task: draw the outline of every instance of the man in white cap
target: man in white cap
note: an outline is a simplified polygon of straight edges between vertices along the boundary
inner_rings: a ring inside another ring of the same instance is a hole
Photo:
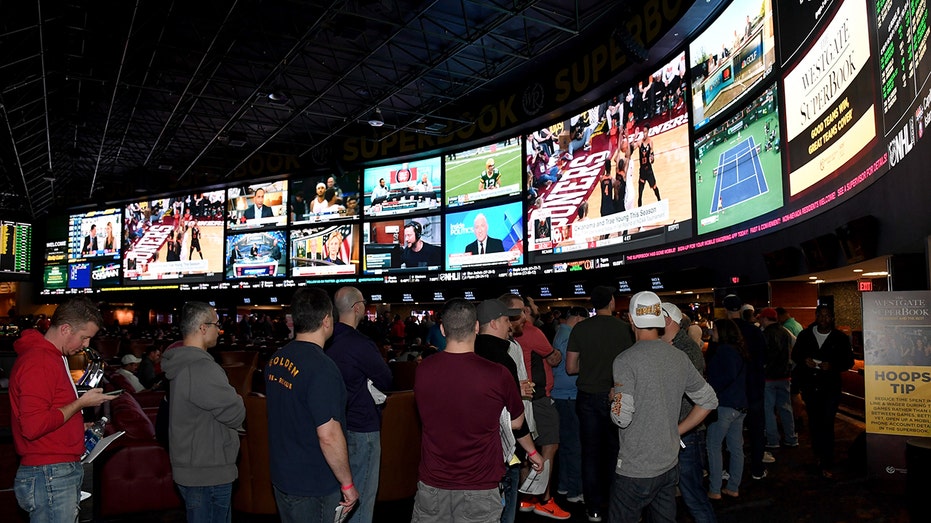
[[[666,325],[665,315],[658,295],[645,290],[632,296],[629,309],[636,343],[616,357],[613,366],[614,390],[611,411],[612,421],[619,426],[619,450],[609,509],[609,520],[616,523],[638,522],[644,509],[649,507],[654,520],[676,521],[676,487],[678,480],[678,459],[682,436],[697,426],[718,403],[714,392],[684,353],[661,339]],[[696,404],[680,423],[679,416],[683,393]]]
[[[138,357],[132,354],[126,354],[121,358],[122,367],[115,372],[127,380],[134,390],[129,392],[139,392],[145,389],[136,374],[142,360]]]

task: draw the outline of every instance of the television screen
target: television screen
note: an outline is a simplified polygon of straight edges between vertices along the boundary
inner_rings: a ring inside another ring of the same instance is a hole
[[[44,267],[43,280],[43,288],[51,290],[56,289],[64,289],[67,287],[68,279],[68,269],[66,265],[49,265]]]
[[[143,282],[147,281],[158,282],[182,279],[186,282],[218,281],[222,278],[224,249],[223,242],[223,207],[225,199],[224,190],[213,191],[130,203],[124,210],[124,232],[125,244],[122,263],[124,281]]]
[[[365,260],[363,270],[365,274],[381,274],[422,272],[444,270],[444,257],[441,220],[439,216],[426,216],[403,220],[389,220],[366,223],[363,227],[363,239]]]
[[[780,120],[778,112],[778,88],[774,85],[735,115],[695,141],[695,176],[698,234],[719,230],[762,215],[783,205],[783,197]]]
[[[287,180],[276,181],[229,188],[227,192],[227,229],[237,231],[280,226],[284,226],[287,220],[288,186]]]
[[[0,273],[29,275],[31,268],[32,244],[32,224],[12,221],[0,221]]]
[[[304,225],[355,218],[359,216],[360,202],[360,176],[358,172],[303,177],[291,180],[290,192],[290,224],[295,225]]]
[[[281,230],[272,230],[228,235],[226,239],[226,279],[285,277],[286,273],[287,260],[286,259],[287,245],[285,232]]]
[[[826,24],[819,37],[802,56],[784,78],[786,116],[787,164],[790,196],[795,196],[834,174],[869,145],[877,135],[875,108],[875,76],[869,37],[869,19],[866,2],[849,0],[839,6],[832,20]]]
[[[91,287],[91,263],[88,262],[69,263],[68,287],[72,289],[83,289]]]
[[[513,203],[454,213],[447,213],[445,243],[448,270],[471,269],[493,265],[523,265],[523,226],[521,201]]]
[[[447,155],[445,161],[445,199],[448,208],[463,206],[499,197],[507,197],[519,195],[521,191],[522,167],[520,139],[516,137],[501,142],[497,142],[470,150]]]
[[[749,90],[771,72],[775,63],[775,43],[771,0],[735,0],[689,45],[692,103],[692,115],[695,129],[699,129],[724,110],[740,100],[743,94]]]
[[[68,256],[69,260],[84,260],[98,258],[106,258],[119,259],[121,243],[121,211],[115,208],[71,215],[69,219],[69,243]]]
[[[554,154],[549,156],[545,136],[534,137],[532,141],[546,145],[534,150],[528,159],[529,185],[526,227],[531,264],[539,260],[579,258],[579,251],[611,246],[610,253],[687,238],[691,233],[692,201],[687,110],[684,99],[684,53],[681,53],[642,80],[622,87],[617,95],[563,123],[559,128],[545,130],[561,138],[553,141]],[[637,96],[645,85],[653,86]]]
[[[359,264],[358,233],[358,224],[332,224],[316,227],[295,228],[290,231],[290,259],[291,277],[303,277],[337,275],[355,275]]]
[[[438,209],[440,205],[441,181],[441,157],[364,169],[364,215],[372,217],[399,215]]]

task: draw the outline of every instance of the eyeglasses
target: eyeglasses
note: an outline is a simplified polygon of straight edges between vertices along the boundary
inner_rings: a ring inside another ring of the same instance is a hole
[[[367,301],[365,300],[360,300],[355,302],[354,302],[352,306],[353,308],[356,304],[361,303],[362,303],[364,307],[367,306]]]
[[[222,325],[222,324],[219,320],[215,322],[205,322],[204,325],[210,325],[215,326],[218,330],[221,329]]]
[[[515,322],[520,321],[523,317],[523,315],[518,315],[514,316],[508,316],[508,319],[513,322]]]

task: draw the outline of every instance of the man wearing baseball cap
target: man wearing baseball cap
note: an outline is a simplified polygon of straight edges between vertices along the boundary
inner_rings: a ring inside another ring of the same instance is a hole
[[[619,426],[619,450],[609,509],[609,521],[622,523],[639,521],[643,510],[648,507],[656,520],[676,521],[676,485],[678,481],[678,458],[682,435],[696,427],[718,404],[716,395],[685,354],[661,338],[666,325],[666,316],[659,298],[655,293],[644,291],[631,297],[630,312],[636,343],[617,357],[613,365],[614,390],[611,411],[612,421]],[[686,395],[696,404],[680,423],[679,416],[682,394]]]
[[[138,357],[132,354],[126,354],[121,358],[122,367],[115,372],[126,379],[133,389],[131,392],[139,392],[145,389],[138,377],[137,378],[136,373],[142,360]]]

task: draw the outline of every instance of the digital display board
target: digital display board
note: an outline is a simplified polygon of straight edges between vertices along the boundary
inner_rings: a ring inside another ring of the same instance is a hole
[[[287,264],[287,240],[285,232],[280,230],[227,235],[226,241],[226,279],[261,278],[268,278],[285,277]]]
[[[447,270],[455,270],[500,265],[522,265],[524,256],[522,236],[523,226],[521,201],[513,203],[461,212],[447,213],[445,242]]]
[[[734,0],[702,33],[689,44],[693,125],[698,129],[710,122],[714,117],[738,101],[742,95],[762,80],[772,71],[775,60],[775,41],[771,0]]]
[[[444,269],[443,233],[440,216],[424,216],[402,220],[386,220],[366,223],[363,227],[364,261],[363,270],[365,274],[383,274],[436,271]]]
[[[227,190],[227,229],[237,231],[282,226],[286,225],[288,214],[287,210],[288,196],[288,180],[253,184],[242,187],[232,187]]]
[[[364,169],[364,215],[368,217],[380,217],[416,213],[422,211],[436,210],[440,207],[441,181],[441,157],[435,157],[430,159],[398,163],[385,166]]]
[[[193,282],[218,281],[222,279],[224,254],[224,211],[225,193],[221,190],[129,203],[124,210],[124,236],[126,240],[122,263],[124,282],[163,282],[183,279],[186,283]]]
[[[31,267],[32,245],[32,225],[27,223],[10,221],[0,221],[0,273],[29,275]]]
[[[773,2],[777,24],[778,37],[781,61],[783,65],[792,61],[796,54],[816,32],[823,20],[830,12],[836,0],[821,0],[817,1],[783,2]]]
[[[927,52],[929,31],[928,24],[928,9],[926,1],[891,0],[874,1],[870,3],[875,7],[877,19],[876,36],[879,44],[878,55],[884,128],[887,133],[896,129],[903,118],[910,113],[913,102],[918,98],[931,73],[931,56]]]
[[[862,0],[848,0],[839,6],[832,20],[826,24],[819,37],[784,77],[786,113],[787,160],[790,196],[795,196],[832,175],[864,149],[876,136],[874,69],[869,39],[869,24],[866,3]]]
[[[695,176],[698,234],[719,230],[743,222],[779,208],[783,205],[783,180],[780,148],[781,138],[777,88],[775,85],[764,91],[762,95],[732,117],[695,141]]]
[[[620,94],[564,122],[562,128],[569,130],[568,143],[556,143],[554,156],[547,156],[544,150],[535,151],[527,164],[532,177],[526,224],[530,262],[579,258],[582,251],[609,247],[615,252],[646,245],[656,245],[691,236],[692,200],[687,110],[685,103],[685,53],[681,53],[657,70],[646,75],[646,79],[622,87]],[[644,85],[651,85],[649,91],[642,91]]]
[[[303,177],[291,180],[290,193],[290,224],[295,225],[303,225],[358,218],[361,206],[360,201],[360,176],[358,171],[347,173]]]
[[[68,256],[69,260],[81,260],[97,258],[108,258],[119,259],[122,240],[121,215],[121,211],[115,208],[70,215],[69,220],[69,241]]]
[[[359,264],[358,239],[358,224],[332,224],[316,227],[306,227],[291,229],[290,234],[289,250],[290,276],[295,277],[306,277],[336,275],[355,275]]]
[[[459,207],[496,198],[517,196],[521,193],[522,166],[520,138],[516,137],[510,139],[469,150],[447,155],[445,161],[445,200],[448,208]]]

